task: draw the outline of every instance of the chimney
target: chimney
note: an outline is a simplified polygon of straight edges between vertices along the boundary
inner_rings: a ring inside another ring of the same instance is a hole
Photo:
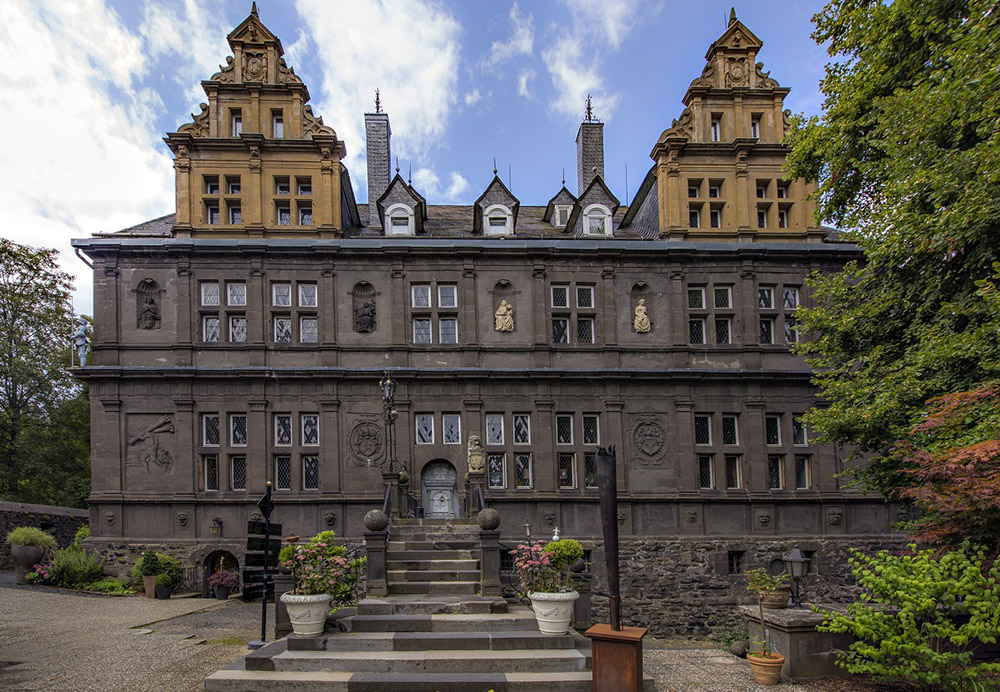
[[[596,120],[593,116],[591,99],[588,94],[585,118],[578,131],[576,140],[577,148],[578,196],[584,192],[597,174],[604,178],[603,123]]]
[[[391,134],[388,115],[381,111],[380,105],[377,99],[375,113],[365,113],[367,160],[368,192],[369,218],[368,228],[380,228],[377,200],[384,194],[390,181],[390,138]]]

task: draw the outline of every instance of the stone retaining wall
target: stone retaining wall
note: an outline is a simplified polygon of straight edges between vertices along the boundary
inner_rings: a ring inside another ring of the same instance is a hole
[[[6,534],[16,527],[27,526],[37,527],[55,536],[59,548],[71,544],[77,530],[88,523],[89,514],[87,510],[44,505],[7,502],[0,502],[0,569],[7,570],[14,569],[10,557],[10,545],[6,541]]]
[[[736,605],[754,603],[754,596],[747,590],[744,574],[730,573],[729,552],[743,552],[741,570],[768,566],[791,549],[794,541],[674,539],[622,541],[620,548],[620,572],[623,624],[648,627],[653,636],[696,635],[721,635],[731,628],[742,627]],[[871,553],[883,549],[901,549],[906,542],[901,538],[844,537],[835,539],[813,539],[797,541],[800,548],[813,554],[810,572],[801,582],[803,600],[832,603],[852,601],[858,591],[847,561],[849,546]],[[603,549],[597,548],[591,556],[594,575],[591,614],[594,622],[608,622],[608,607],[607,586]]]

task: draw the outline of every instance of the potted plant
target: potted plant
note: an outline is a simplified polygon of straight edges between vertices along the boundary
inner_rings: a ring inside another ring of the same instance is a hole
[[[138,565],[144,588],[146,597],[151,599],[155,597],[155,580],[156,576],[161,570],[157,553],[149,549],[142,557]]]
[[[766,609],[784,609],[787,605],[790,594],[789,575],[785,573],[777,575],[772,575],[762,568],[748,570],[745,574],[749,590],[758,594],[762,607]]]
[[[25,575],[33,570],[36,564],[40,563],[45,553],[56,547],[56,542],[53,536],[36,527],[25,526],[15,528],[8,533],[6,539],[11,545],[11,558],[15,566],[15,584],[26,584]]]
[[[522,544],[511,552],[516,572],[526,595],[530,600],[541,632],[545,634],[559,635],[568,632],[572,620],[573,606],[579,595],[574,588],[568,567],[584,556],[579,543],[571,538],[550,542],[540,540],[530,545]]]
[[[747,588],[756,595],[760,623],[760,638],[754,638],[747,656],[753,678],[760,685],[774,685],[778,683],[785,658],[780,654],[771,651],[765,630],[764,617],[765,600],[769,598],[773,601],[776,594],[783,591],[785,603],[788,597],[787,574],[772,576],[765,569],[757,568],[746,571]]]
[[[236,574],[227,570],[221,570],[209,576],[208,581],[208,585],[213,591],[217,600],[227,600],[232,592],[238,588],[239,584],[239,580]]]
[[[175,576],[169,572],[161,572],[154,577],[155,589],[155,594],[157,599],[169,599],[171,596],[176,586]]]
[[[349,591],[349,578],[363,561],[359,560],[350,561],[345,557],[346,548],[333,543],[333,531],[327,531],[314,536],[306,544],[293,546],[290,557],[280,564],[292,573],[295,586],[292,591],[282,594],[280,600],[285,604],[294,633],[299,635],[314,636],[323,632],[332,599],[342,599],[345,588]]]

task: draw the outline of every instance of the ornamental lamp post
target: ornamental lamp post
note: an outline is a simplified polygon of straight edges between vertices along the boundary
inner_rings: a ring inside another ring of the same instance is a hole
[[[810,559],[805,557],[804,553],[800,549],[798,544],[795,544],[791,551],[782,558],[785,565],[786,573],[790,575],[793,581],[792,596],[792,601],[793,607],[801,608],[802,606],[800,595],[800,580],[807,572]]]
[[[383,376],[379,384],[382,393],[383,403],[383,416],[386,434],[386,455],[387,473],[392,474],[396,471],[394,424],[399,414],[394,409],[394,398],[397,388],[397,383],[392,377],[390,371],[384,371]]]

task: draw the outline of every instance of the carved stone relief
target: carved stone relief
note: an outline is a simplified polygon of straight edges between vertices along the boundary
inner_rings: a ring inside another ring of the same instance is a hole
[[[200,113],[197,115],[192,114],[193,122],[178,127],[178,132],[191,134],[194,137],[207,137],[210,131],[209,120],[209,106],[204,103],[199,104]]]
[[[833,527],[839,527],[843,522],[843,512],[839,509],[830,509],[827,513],[827,524]]]
[[[353,306],[355,331],[359,333],[371,333],[377,330],[377,303],[376,298],[377,294],[373,286],[366,282],[358,282],[351,291]]]
[[[115,513],[111,511],[107,511],[104,515],[104,519],[109,527],[113,527],[117,521],[117,517]]]
[[[330,527],[334,527],[336,524],[337,514],[331,511],[324,514],[324,522],[326,526]]]
[[[352,454],[352,460],[356,466],[369,466],[374,462],[381,458],[384,448],[384,432],[381,424],[371,420],[363,420],[356,423],[352,430],[349,437]]]
[[[167,473],[172,470],[174,462],[169,448],[173,447],[173,435],[175,431],[170,415],[163,415],[158,417],[151,423],[143,423],[152,416],[138,416],[129,420],[138,429],[129,436],[126,465],[132,467],[144,467],[148,472],[151,466]]]
[[[514,316],[513,307],[506,300],[502,300],[500,305],[495,312],[495,331],[500,332],[514,332]]]
[[[231,83],[235,82],[235,64],[233,56],[226,56],[226,66],[224,67],[220,66],[220,71],[212,75],[211,80],[226,83]]]
[[[632,443],[636,453],[637,462],[641,466],[657,466],[663,463],[666,449],[666,433],[663,426],[658,417],[654,416],[644,416],[636,419],[632,432]]]
[[[160,310],[160,291],[157,283],[153,280],[148,278],[139,282],[135,292],[136,296],[137,326],[142,329],[152,330],[159,328],[161,319]]]
[[[277,81],[279,84],[286,83],[302,83],[302,80],[294,72],[294,68],[288,66],[284,58],[280,56],[277,61]]]
[[[757,79],[757,86],[761,88],[775,88],[779,86],[779,83],[775,80],[769,77],[770,72],[764,72],[763,68],[764,66],[762,62],[757,62],[755,65],[755,71]]]
[[[640,299],[634,310],[633,328],[636,333],[648,333],[651,327],[651,323],[645,303],[645,299]]]
[[[243,75],[244,81],[264,81],[266,76],[267,64],[267,57],[265,53],[254,53],[248,52],[243,54]]]
[[[726,87],[749,86],[749,71],[746,58],[742,57],[738,58],[728,58],[727,62],[726,77]]]
[[[315,116],[310,105],[304,104],[302,107],[302,112],[303,134],[335,134],[333,129],[324,125],[322,117]]]
[[[471,435],[468,440],[468,467],[470,472],[477,473],[482,473],[485,468],[485,456],[479,435]]]
[[[177,519],[179,527],[183,529],[187,527],[189,523],[189,516],[186,512],[181,512],[177,514]]]

